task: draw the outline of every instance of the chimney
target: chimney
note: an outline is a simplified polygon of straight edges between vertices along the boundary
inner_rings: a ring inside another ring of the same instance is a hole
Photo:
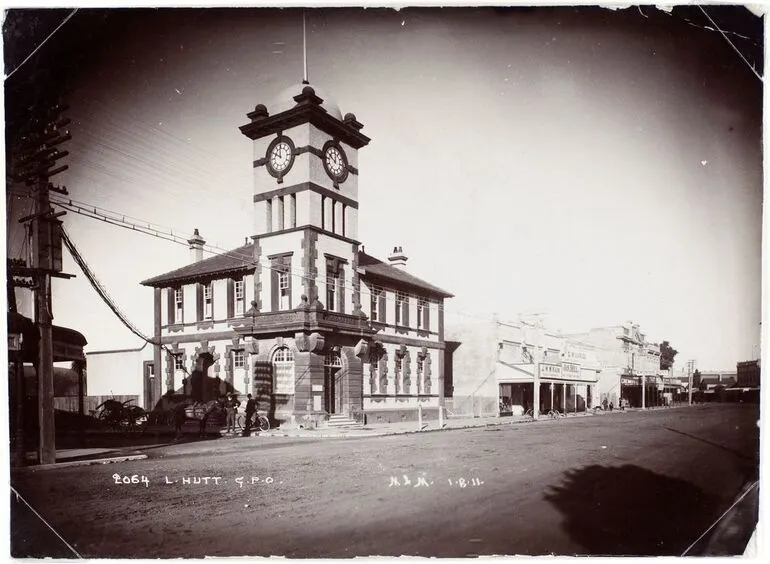
[[[191,264],[202,260],[203,256],[203,247],[206,243],[204,239],[200,236],[198,229],[196,228],[193,235],[191,239],[188,240],[190,251],[190,256]]]
[[[392,266],[400,268],[405,270],[406,262],[409,258],[404,254],[401,246],[393,247],[393,251],[388,258],[388,260]]]

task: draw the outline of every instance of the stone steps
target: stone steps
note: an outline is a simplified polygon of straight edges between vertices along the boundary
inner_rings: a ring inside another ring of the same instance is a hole
[[[348,416],[343,414],[331,414],[329,419],[326,423],[326,427],[341,428],[341,427],[350,428],[359,428],[363,427],[363,423],[359,423],[352,419]]]

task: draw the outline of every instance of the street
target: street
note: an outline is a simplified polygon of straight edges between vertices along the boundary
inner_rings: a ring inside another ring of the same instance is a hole
[[[758,404],[710,404],[644,412],[631,412],[471,429],[370,438],[310,440],[252,437],[193,442],[147,449],[148,459],[113,464],[12,472],[12,486],[80,556],[138,558],[227,556],[343,557],[361,555],[412,555],[451,557],[497,554],[681,555],[733,502],[746,484],[758,479]],[[12,556],[75,556],[54,534],[39,532],[39,523],[12,500]]]

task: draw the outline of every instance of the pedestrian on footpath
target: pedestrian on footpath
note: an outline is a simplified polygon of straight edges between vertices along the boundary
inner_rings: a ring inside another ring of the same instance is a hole
[[[237,409],[240,405],[240,401],[232,394],[229,394],[226,404],[226,411],[227,417],[226,421],[227,427],[226,433],[230,433],[231,428],[234,435],[235,433],[236,417]]]
[[[175,441],[178,441],[182,436],[182,427],[186,420],[186,414],[185,412],[186,406],[184,403],[180,403],[175,406],[174,411],[174,418],[175,428],[176,432]]]
[[[250,434],[252,422],[252,418],[256,411],[256,401],[249,392],[247,395],[247,401],[245,409],[245,423],[244,436],[248,436]]]

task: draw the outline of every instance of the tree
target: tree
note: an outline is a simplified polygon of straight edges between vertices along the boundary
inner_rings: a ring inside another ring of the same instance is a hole
[[[706,382],[702,379],[700,371],[696,369],[693,374],[693,388],[702,391],[706,390],[707,386]]]
[[[660,359],[660,370],[669,370],[673,366],[674,362],[674,358],[679,352],[671,347],[668,341],[663,341],[660,345],[660,350],[661,354]]]

